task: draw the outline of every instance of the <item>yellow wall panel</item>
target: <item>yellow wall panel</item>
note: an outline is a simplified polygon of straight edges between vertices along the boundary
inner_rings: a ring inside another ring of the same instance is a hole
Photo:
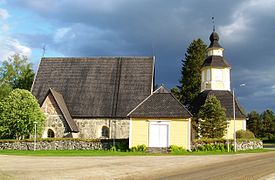
[[[181,146],[187,149],[188,147],[188,130],[189,130],[188,126],[189,124],[188,119],[174,119],[176,118],[168,119],[156,119],[135,118],[131,119],[131,126],[130,143],[130,147],[133,147],[139,145],[144,144],[149,147],[149,141],[148,143],[149,137],[149,131],[150,121],[160,120],[161,121],[167,121],[169,125],[169,143],[170,145],[174,145]]]
[[[170,145],[174,145],[181,146],[187,149],[188,147],[188,120],[172,120],[170,124]]]
[[[139,145],[144,144],[147,146],[148,146],[148,128],[149,122],[145,119],[132,119],[131,128],[132,133],[131,134],[131,140],[130,145],[131,147]]]
[[[229,140],[230,139],[233,139],[234,137],[234,120],[230,120],[229,126],[228,130],[227,135],[225,138],[227,138],[228,135]],[[240,119],[237,120],[236,118],[236,131],[243,129],[243,130],[247,128],[243,126],[245,126],[245,121],[247,120],[243,119],[242,120]]]

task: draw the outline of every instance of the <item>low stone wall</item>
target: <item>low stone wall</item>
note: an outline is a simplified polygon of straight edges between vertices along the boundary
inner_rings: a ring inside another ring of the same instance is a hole
[[[237,150],[243,150],[258,149],[262,149],[263,147],[263,142],[261,140],[253,139],[251,140],[237,140]],[[234,146],[234,141],[232,140],[226,141],[228,140],[216,140],[218,141],[212,140],[197,140],[192,142],[192,149],[193,151],[198,149],[201,146],[205,146],[203,145],[209,144],[214,146],[215,145],[224,145],[225,148],[229,142],[229,144],[230,146]]]
[[[108,149],[113,145],[114,141],[113,139],[92,140],[70,139],[63,140],[45,139],[41,139],[36,142],[36,150],[101,150]],[[30,140],[22,141],[4,140],[0,141],[0,150],[34,150],[34,142]],[[122,147],[128,147],[128,144],[129,140],[127,139],[115,139],[115,144],[117,148]]]
[[[237,150],[242,150],[257,149],[262,149],[263,147],[263,142],[261,140],[257,141],[253,141],[246,140],[242,141],[237,142]]]

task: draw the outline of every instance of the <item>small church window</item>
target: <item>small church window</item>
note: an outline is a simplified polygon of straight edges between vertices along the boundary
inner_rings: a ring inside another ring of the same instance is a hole
[[[102,137],[103,137],[109,138],[109,128],[107,126],[103,126],[102,129],[102,134],[101,132]]]
[[[54,138],[55,136],[54,131],[52,129],[48,129],[47,136],[49,138]]]

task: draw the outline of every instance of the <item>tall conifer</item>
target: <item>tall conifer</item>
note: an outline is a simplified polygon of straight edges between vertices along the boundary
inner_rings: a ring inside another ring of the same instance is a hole
[[[192,113],[193,109],[194,102],[196,98],[200,92],[201,88],[201,68],[206,56],[207,45],[200,39],[196,39],[198,40],[193,40],[191,44],[189,46],[186,53],[185,54],[185,58],[182,62],[182,66],[180,84],[181,85],[177,87],[180,89],[180,100]]]
[[[213,95],[209,95],[205,103],[200,109],[198,115],[199,119],[199,127],[200,135],[205,138],[222,138],[224,135],[226,131],[227,127],[227,122],[226,118],[225,109],[221,106],[220,101]]]

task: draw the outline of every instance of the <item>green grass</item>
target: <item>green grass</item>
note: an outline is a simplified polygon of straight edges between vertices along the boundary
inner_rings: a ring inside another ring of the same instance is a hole
[[[234,154],[234,152],[227,152],[215,151],[211,151],[201,152],[203,151],[197,152],[175,152],[159,154],[159,153],[154,154],[150,153],[140,152],[120,152],[93,150],[39,150],[35,151],[21,150],[0,150],[0,154],[4,155],[8,155],[29,156],[154,156],[185,155],[219,155]],[[246,153],[255,153],[268,152],[273,150],[262,149],[258,149],[256,150],[255,150],[238,151],[237,154]]]
[[[9,155],[29,156],[133,156],[142,155],[146,155],[149,153],[139,152],[120,152],[116,151],[116,152],[111,151],[97,150],[39,150],[35,151],[21,150],[0,150],[0,154]]]

